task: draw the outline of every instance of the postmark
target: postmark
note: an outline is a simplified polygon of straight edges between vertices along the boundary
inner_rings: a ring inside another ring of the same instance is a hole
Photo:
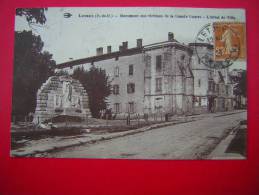
[[[215,67],[214,66],[214,59],[213,46],[214,42],[213,29],[211,24],[209,23],[205,25],[204,25],[197,34],[195,38],[194,45],[194,51],[196,54],[198,58],[199,62],[211,68]]]

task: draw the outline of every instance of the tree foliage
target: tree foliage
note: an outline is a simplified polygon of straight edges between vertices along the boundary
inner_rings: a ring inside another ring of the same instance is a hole
[[[64,70],[59,70],[59,71],[54,73],[55,76],[60,76],[69,75],[68,71]]]
[[[89,103],[90,110],[93,117],[98,118],[100,117],[100,110],[106,109],[106,100],[109,95],[110,95],[111,91],[111,86],[109,81],[109,77],[106,74],[105,70],[92,66],[89,71],[82,69],[84,68],[79,68],[75,69],[73,74],[73,78],[78,79],[82,84],[86,90],[88,95]]]
[[[234,93],[236,96],[240,96],[247,97],[247,89],[246,91],[247,86],[246,88],[247,82],[246,72],[245,69],[242,73],[241,71],[241,76],[236,79],[237,84],[235,85],[234,89]]]
[[[19,16],[25,16],[26,19],[29,24],[33,24],[34,23],[38,24],[38,23],[42,25],[45,24],[46,21],[45,12],[47,9],[48,8],[17,8],[16,11],[16,15]]]
[[[56,63],[52,58],[52,54],[46,51],[42,51],[44,44],[40,36],[33,35],[31,31],[24,31],[22,32],[15,32],[15,42],[14,63],[13,86],[13,102],[12,113],[15,115],[26,115],[30,112],[34,112],[36,104],[36,94],[43,82],[45,82],[48,77],[53,74],[53,69]]]

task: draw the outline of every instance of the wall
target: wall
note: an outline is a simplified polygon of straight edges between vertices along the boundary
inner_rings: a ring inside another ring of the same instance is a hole
[[[146,68],[145,83],[145,112],[150,113],[156,113],[156,112],[180,114],[187,112],[192,112],[193,79],[190,70],[190,54],[185,50],[179,49],[173,42],[170,46],[158,47],[154,46],[150,49],[145,51],[145,55],[144,59],[146,60],[145,64]],[[161,71],[156,71],[156,57],[161,54],[162,60],[162,67]],[[156,88],[156,79],[162,79],[162,90],[157,92]],[[191,96],[187,98],[184,97],[187,95]],[[181,58],[185,55],[184,59]]]
[[[119,110],[120,109],[118,114],[117,112],[117,118],[126,117],[126,112],[127,114],[129,108],[128,105],[129,102],[134,102],[134,113],[143,113],[144,105],[143,96],[144,98],[144,69],[143,56],[140,52],[139,54],[130,55],[126,56],[119,56],[117,59],[113,58],[95,62],[93,64],[94,66],[99,67],[105,70],[107,75],[109,76],[109,80],[111,81],[111,85],[119,85],[119,94],[111,94],[107,99],[108,108],[110,108],[115,114],[115,102],[120,104]],[[88,63],[75,66],[71,69],[67,68],[65,69],[70,71],[68,72],[72,75],[74,68],[83,66],[85,69],[89,69],[91,67],[91,63]],[[135,93],[127,93],[127,84],[134,83],[135,85]],[[133,65],[133,75],[129,75],[129,65]],[[116,73],[116,68],[118,68],[118,76]]]

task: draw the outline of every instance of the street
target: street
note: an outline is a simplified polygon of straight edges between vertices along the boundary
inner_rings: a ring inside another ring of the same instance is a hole
[[[231,129],[241,120],[245,120],[247,115],[246,111],[241,113],[227,114],[223,114],[219,116],[209,116],[197,121],[179,124],[151,130],[144,132],[104,141],[98,142],[94,144],[87,144],[73,147],[49,153],[46,153],[46,157],[54,157],[61,158],[59,157],[72,158],[114,158],[145,159],[203,159],[211,152],[222,139],[227,136]]]

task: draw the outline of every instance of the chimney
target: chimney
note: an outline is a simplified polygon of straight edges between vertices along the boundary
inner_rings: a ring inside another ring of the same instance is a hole
[[[97,56],[102,55],[103,55],[103,47],[100,47],[96,49],[96,54]]]
[[[123,46],[121,44],[119,47],[119,51],[122,52],[123,50]]]
[[[122,42],[122,44],[123,50],[127,50],[128,48],[128,42],[126,41],[127,42]]]
[[[142,46],[142,39],[137,39],[137,48],[141,48]]]
[[[112,48],[110,47],[112,46],[107,46],[107,52],[108,54],[111,53]]]
[[[174,33],[170,32],[168,34],[168,41],[173,41],[174,39]]]

